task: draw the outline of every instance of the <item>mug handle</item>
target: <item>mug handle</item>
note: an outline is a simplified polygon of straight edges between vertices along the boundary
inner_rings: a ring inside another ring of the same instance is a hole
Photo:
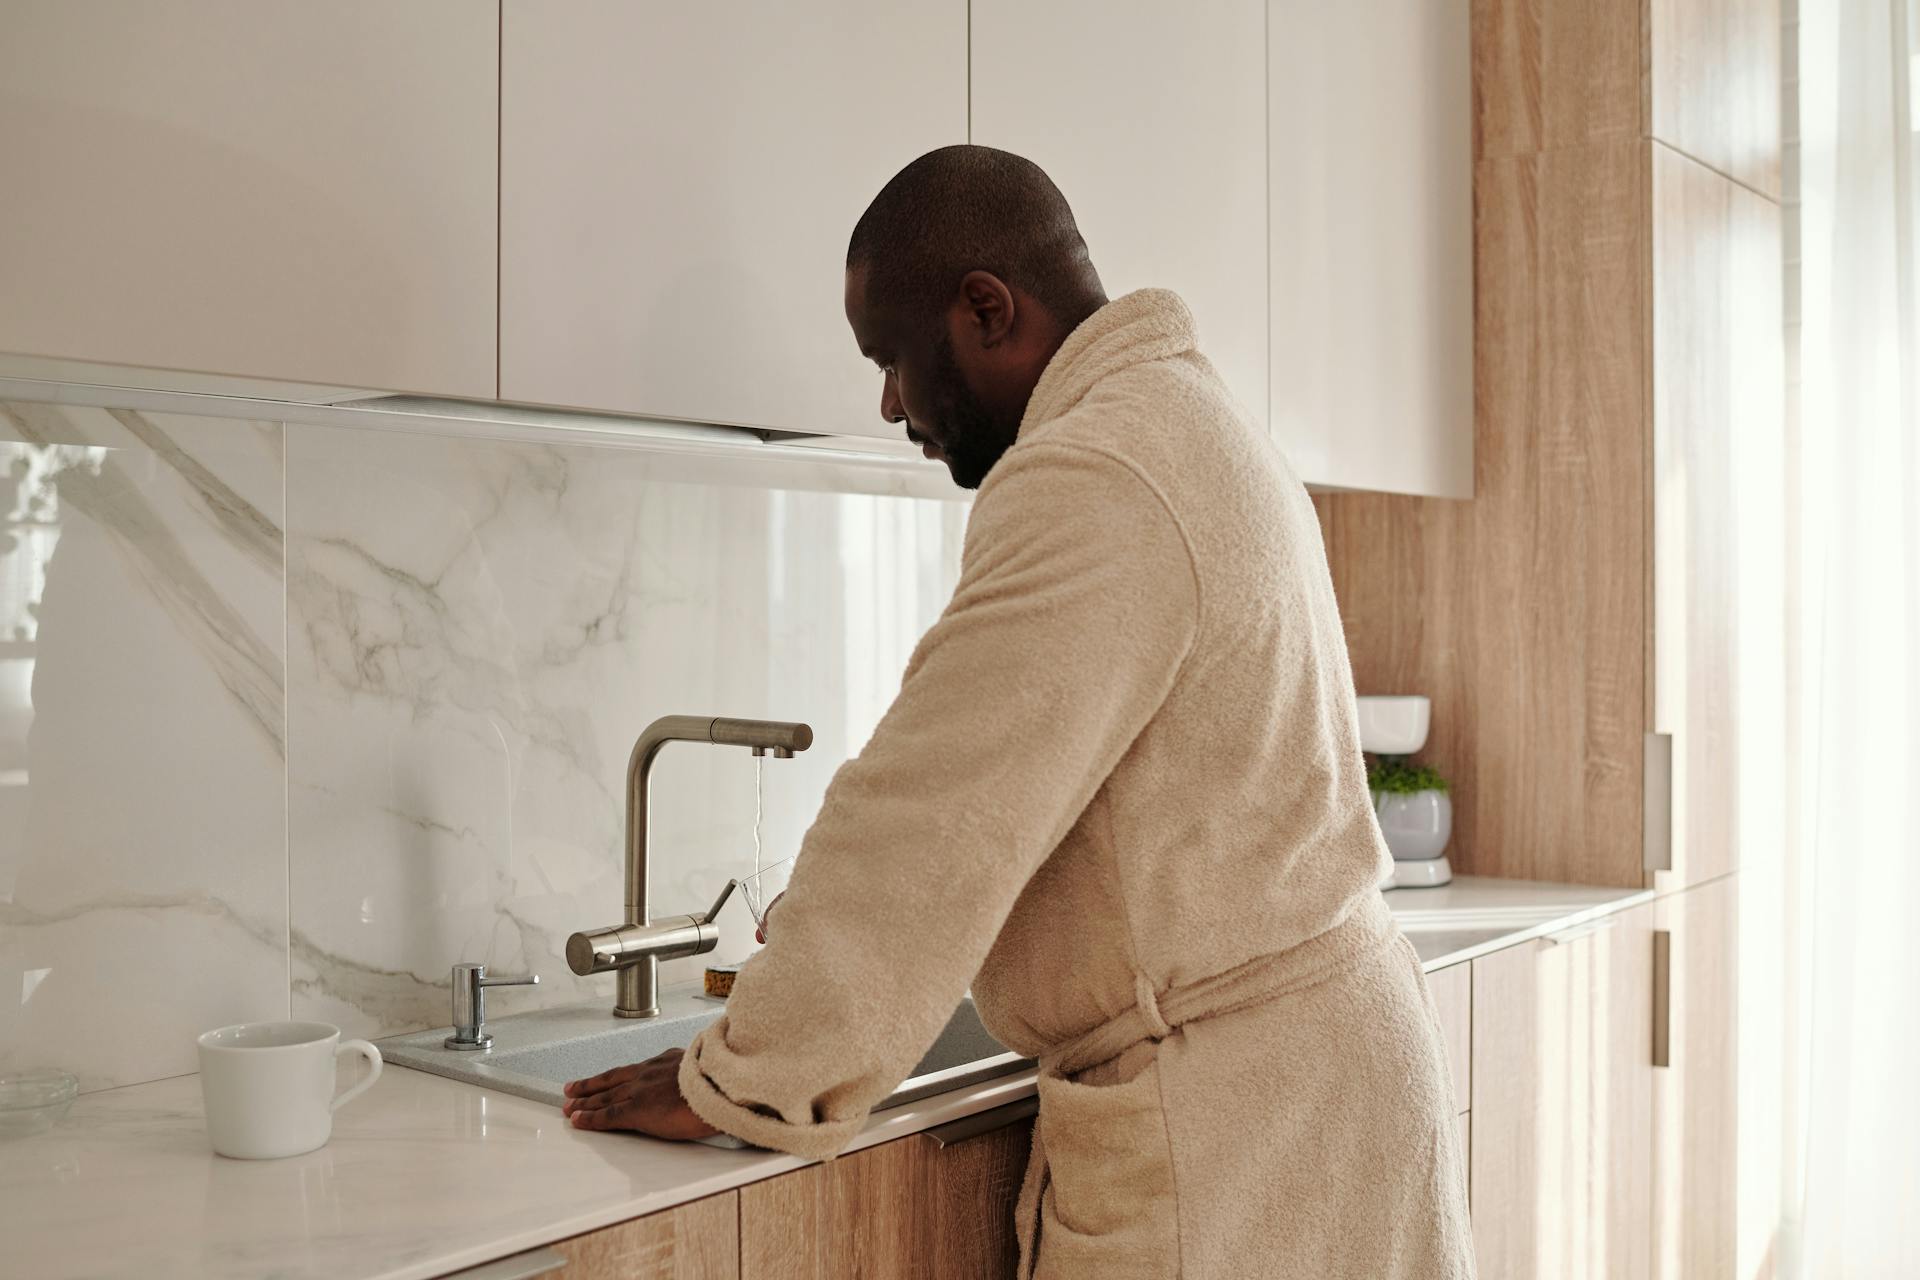
[[[383,1061],[379,1050],[367,1040],[355,1039],[342,1042],[336,1047],[336,1062],[341,1055],[356,1054],[365,1057],[370,1071],[363,1080],[332,1100],[329,1111],[335,1111],[367,1090],[376,1082],[382,1073]]]

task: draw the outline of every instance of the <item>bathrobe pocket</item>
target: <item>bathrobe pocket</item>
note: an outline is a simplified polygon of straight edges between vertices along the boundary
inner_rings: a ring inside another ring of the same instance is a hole
[[[1157,1045],[1148,1044],[1072,1078],[1044,1070],[1038,1081],[1039,1102],[1038,1134],[1047,1167],[1040,1197],[1035,1280],[1078,1280],[1082,1277],[1172,1277],[1180,1271],[1170,1144],[1161,1095]]]

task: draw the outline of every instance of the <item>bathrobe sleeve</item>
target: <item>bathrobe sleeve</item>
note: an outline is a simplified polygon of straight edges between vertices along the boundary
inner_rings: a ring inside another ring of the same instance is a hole
[[[900,693],[860,755],[840,768],[805,839],[765,947],[738,975],[725,1014],[696,1038],[679,1068],[682,1093],[706,1122],[757,1145],[812,1157],[835,1155],[858,1133],[868,1113],[919,1061],[967,990],[1025,884],[1065,836],[1165,698],[1194,642],[1201,614],[1199,587],[1185,534],[1157,489],[1128,463],[1087,446],[1035,442],[1006,454],[976,499],[954,598],[909,661]]]

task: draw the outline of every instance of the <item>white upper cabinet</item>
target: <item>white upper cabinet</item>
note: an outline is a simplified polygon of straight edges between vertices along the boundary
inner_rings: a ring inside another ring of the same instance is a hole
[[[329,0],[326,4],[230,0],[6,0],[0,17],[0,352],[478,398],[495,395],[497,8],[493,0]]]
[[[1473,271],[1470,0],[1269,0],[1267,29],[1271,251],[1271,421],[1275,437],[1305,480],[1329,486],[1447,497],[1471,497],[1473,478]]]
[[[506,399],[787,430],[904,437],[879,417],[881,377],[859,353],[843,317],[842,282],[847,242],[856,220],[887,179],[925,150],[966,140],[966,0],[832,0],[818,3],[638,4],[625,0],[504,0],[502,13],[501,394]]]
[[[1264,59],[1266,15],[1261,0],[1200,0],[1172,5],[1161,0],[973,0],[971,7],[971,141],[1024,155],[1044,168],[1068,198],[1110,298],[1150,285],[1180,292],[1194,313],[1202,349],[1257,420],[1265,421],[1268,401],[1267,162]]]

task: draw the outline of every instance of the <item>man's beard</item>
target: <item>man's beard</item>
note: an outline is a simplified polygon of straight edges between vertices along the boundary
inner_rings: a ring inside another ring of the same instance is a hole
[[[1017,438],[1019,422],[1001,423],[967,384],[956,360],[950,335],[941,334],[934,345],[933,396],[941,436],[934,442],[947,459],[952,478],[959,487],[970,490],[978,489],[992,468]]]

